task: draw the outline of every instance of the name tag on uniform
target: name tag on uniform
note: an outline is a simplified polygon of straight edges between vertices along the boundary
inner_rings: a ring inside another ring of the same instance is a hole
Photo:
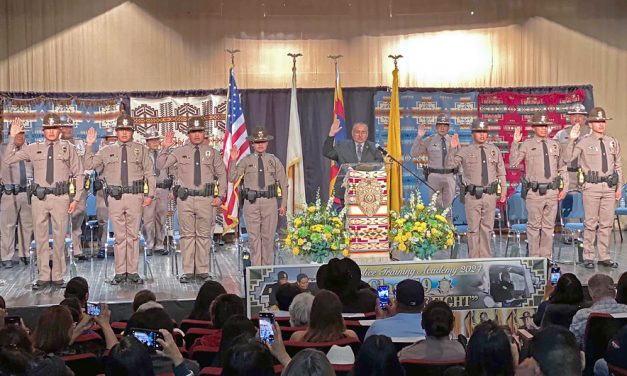
[[[249,164],[248,167],[254,167],[254,165],[253,164]]]
[[[38,151],[35,153],[39,154],[42,154],[42,151]]]
[[[531,151],[534,151],[538,148],[533,147],[532,149],[531,147]]]
[[[187,159],[188,158],[187,155],[183,155],[182,158],[183,159]]]
[[[110,154],[110,157],[114,157],[116,155],[114,154]]]

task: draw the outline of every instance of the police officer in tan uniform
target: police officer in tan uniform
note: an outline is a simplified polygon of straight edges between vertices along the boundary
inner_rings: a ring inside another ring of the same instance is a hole
[[[51,281],[53,285],[60,287],[64,286],[63,278],[66,268],[64,253],[66,232],[68,221],[68,215],[74,212],[83,193],[83,167],[75,149],[59,140],[61,122],[58,115],[49,113],[44,117],[43,130],[45,141],[24,146],[18,151],[15,146],[15,137],[24,130],[20,119],[16,119],[11,125],[10,138],[5,153],[5,163],[9,165],[24,160],[31,160],[34,171],[32,206],[34,232],[37,250],[38,279],[31,287],[36,290],[43,287]],[[49,221],[52,226],[53,247],[52,254],[52,269],[49,265],[50,258],[49,241]]]
[[[287,197],[285,195],[287,191],[287,181],[284,167],[280,161],[275,155],[267,153],[268,141],[272,140],[273,136],[269,135],[264,127],[257,127],[248,139],[252,143],[254,152],[241,160],[237,165],[233,162],[239,158],[239,150],[235,146],[231,151],[231,163],[228,171],[229,181],[233,183],[243,177],[243,190],[240,184],[240,193],[244,200],[243,212],[252,250],[251,265],[271,265],[273,261],[276,228],[278,223],[278,215],[284,216],[286,212]],[[282,197],[280,207],[276,201]]]
[[[203,143],[205,130],[204,119],[200,117],[193,117],[188,120],[187,132],[189,143],[173,150],[174,140],[174,132],[167,132],[163,144],[164,148],[160,153],[157,159],[157,167],[162,170],[176,166],[177,185],[172,189],[177,201],[177,205],[181,239],[181,251],[183,259],[183,274],[178,281],[182,283],[190,283],[195,276],[204,280],[212,279],[209,255],[213,234],[215,209],[220,206],[226,194],[227,183],[225,167],[220,154],[216,149]]]
[[[503,159],[500,150],[495,145],[486,142],[488,137],[488,127],[486,121],[479,119],[474,120],[471,130],[475,142],[459,150],[459,135],[453,135],[451,139],[451,150],[447,157],[447,168],[457,168],[462,167],[462,186],[460,194],[462,194],[465,202],[465,208],[468,224],[468,236],[469,258],[487,258],[492,257],[490,235],[493,230],[497,198],[504,204],[506,197],[506,173]]]
[[[144,145],[132,141],[134,132],[133,119],[126,113],[117,118],[116,133],[118,139],[117,143],[103,147],[94,155],[92,147],[97,138],[96,130],[92,128],[88,129],[85,162],[86,168],[95,170],[106,181],[105,192],[108,203],[109,213],[115,235],[115,275],[111,283],[116,285],[127,280],[140,284],[144,283],[138,273],[138,266],[139,246],[138,237],[141,222],[142,208],[151,204],[155,190],[155,178],[153,170],[153,162],[147,149]]]
[[[12,269],[16,243],[16,226],[18,238],[18,254],[21,260],[25,265],[29,264],[28,254],[33,234],[32,209],[26,194],[28,181],[32,181],[33,175],[33,167],[30,161],[21,160],[17,163],[9,165],[4,162],[0,163],[1,192],[0,217],[0,231],[2,235],[0,239],[0,254],[3,266]],[[23,131],[15,135],[14,146],[18,151],[25,147],[25,135]],[[3,144],[0,148],[0,156],[4,156],[7,146]]]
[[[411,155],[414,159],[426,153],[428,158],[428,166],[424,168],[424,173],[430,186],[439,193],[437,204],[442,209],[450,207],[454,198],[456,185],[455,180],[456,169],[450,169],[446,168],[446,157],[451,149],[450,143],[451,137],[448,133],[450,124],[449,117],[445,114],[439,114],[436,119],[436,133],[426,138],[423,138],[426,131],[426,123],[419,126],[418,134],[412,146]]]
[[[72,232],[71,236],[73,252],[75,258],[80,261],[88,260],[83,254],[81,237],[82,233],[82,226],[85,219],[86,203],[87,196],[89,192],[84,189],[82,197],[79,198],[78,206],[71,216]],[[81,159],[81,163],[84,164],[85,146],[85,141],[75,139],[73,134],[74,126],[73,120],[69,116],[65,115],[61,117],[61,141],[66,143],[75,149]]]
[[[551,258],[553,246],[553,236],[558,206],[558,201],[564,198],[569,177],[566,173],[566,165],[561,158],[560,145],[556,140],[548,139],[549,127],[553,124],[544,113],[538,112],[533,115],[530,122],[536,135],[522,142],[521,126],[516,128],[510,150],[510,165],[517,168],[524,159],[526,176],[521,178],[522,188],[521,194],[525,200],[528,214],[527,235],[530,257],[538,257]]]
[[[593,269],[595,256],[594,243],[596,237],[598,252],[598,264],[606,267],[617,268],[619,264],[611,259],[609,251],[609,240],[612,229],[616,203],[621,197],[621,190],[623,179],[620,145],[616,139],[606,134],[606,120],[613,120],[607,117],[604,109],[600,107],[595,107],[590,112],[587,120],[592,132],[575,142],[580,134],[579,126],[574,126],[571,131],[568,150],[572,150],[572,154],[566,156],[568,162],[578,158],[580,166],[578,181],[582,187],[585,216],[584,225],[585,225],[583,246],[585,268]]]
[[[98,175],[98,173],[94,172],[93,189],[96,196],[96,215],[98,223],[98,238],[99,240],[98,247],[99,245],[98,258],[104,258],[106,249],[109,229],[108,227],[109,213],[105,200],[103,188],[103,182]],[[100,149],[117,141],[117,137],[114,128],[110,127],[105,129],[105,135],[101,137],[103,138]]]
[[[567,146],[570,138],[570,132],[573,126],[578,125],[581,129],[580,134],[584,136],[590,133],[590,129],[587,125],[586,120],[588,113],[584,105],[580,103],[575,103],[567,114],[569,117],[570,125],[558,131],[554,137],[560,144],[562,151],[562,155],[565,155]],[[567,165],[568,179],[569,184],[566,187],[570,190],[575,190],[579,189],[577,177],[577,173],[579,165],[578,159],[575,159]]]
[[[164,245],[165,233],[165,223],[168,207],[170,189],[172,188],[173,181],[171,169],[159,169],[156,165],[156,161],[161,148],[161,136],[155,129],[146,134],[145,140],[155,167],[154,172],[156,179],[156,190],[153,202],[148,206],[143,208],[143,234],[148,255],[152,255],[153,250],[157,253],[163,253],[165,249]]]

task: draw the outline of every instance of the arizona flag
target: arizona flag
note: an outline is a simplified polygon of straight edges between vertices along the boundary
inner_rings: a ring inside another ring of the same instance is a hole
[[[229,167],[231,163],[237,163],[250,153],[249,144],[247,138],[247,132],[245,120],[239,94],[234,75],[234,68],[231,67],[229,73],[230,78],[227,96],[227,121],[224,138],[223,149],[223,161],[228,172]],[[232,183],[228,182],[226,201],[222,207],[224,211],[225,226],[224,233],[238,224],[238,207],[239,203],[237,191],[239,181]],[[240,153],[239,157],[237,161],[231,161],[231,150],[234,146],[238,148]]]
[[[296,69],[294,66],[293,70],[291,94],[290,112],[288,136],[287,156],[288,196],[287,213],[290,214],[303,210],[306,206],[303,157],[300,126],[300,124],[297,101],[296,84]]]
[[[389,155],[397,160],[402,162],[400,122],[399,92],[398,75],[398,70],[395,66],[393,73],[393,83],[390,104],[390,108],[388,130],[387,150]],[[388,204],[389,210],[393,210],[399,213],[402,202],[402,173],[401,166],[393,162],[388,169],[387,192],[388,190]]]
[[[344,105],[341,85],[339,69],[336,62],[335,69],[336,73],[334,97],[334,102],[333,119],[339,119],[341,129],[335,136],[335,143],[346,139],[346,121],[344,109]],[[333,191],[335,182],[339,172],[339,164],[335,161],[331,161],[330,184],[329,195],[331,196]],[[337,198],[334,198],[335,202],[341,205],[341,201]]]

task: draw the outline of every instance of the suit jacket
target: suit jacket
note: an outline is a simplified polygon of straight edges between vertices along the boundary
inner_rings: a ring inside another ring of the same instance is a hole
[[[340,165],[347,163],[359,163],[356,151],[356,143],[352,140],[343,140],[333,146],[334,138],[328,135],[323,146],[323,155],[328,158],[335,161]],[[385,162],[381,153],[376,148],[375,144],[371,141],[367,140],[364,144],[362,155],[361,163]],[[342,174],[336,178],[334,189],[335,193],[335,197],[344,200],[345,190],[342,186],[344,175]]]

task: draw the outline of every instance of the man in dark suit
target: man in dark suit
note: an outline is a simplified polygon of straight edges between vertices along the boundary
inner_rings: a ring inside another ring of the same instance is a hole
[[[328,158],[336,161],[340,165],[347,163],[363,163],[384,162],[383,156],[376,148],[375,144],[371,141],[367,140],[368,136],[368,127],[365,123],[359,122],[354,124],[351,132],[352,140],[343,140],[334,145],[334,136],[341,130],[340,121],[336,118],[331,126],[329,134],[323,146],[323,155]],[[344,175],[340,174],[337,178],[334,186],[335,198],[340,200],[343,204],[344,200],[345,190],[342,186]]]

